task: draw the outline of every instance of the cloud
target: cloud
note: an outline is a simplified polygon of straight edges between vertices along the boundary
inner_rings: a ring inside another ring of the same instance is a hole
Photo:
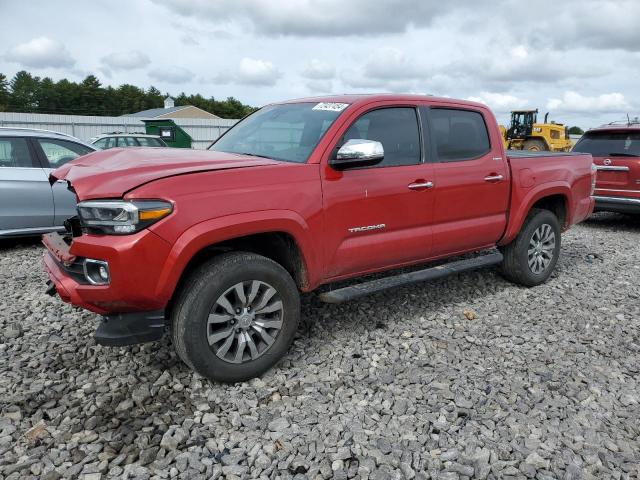
[[[565,52],[560,52],[548,49],[534,48],[519,44],[512,47],[504,52],[492,50],[454,62],[441,69],[446,72],[452,77],[465,79],[474,83],[483,82],[486,89],[497,89],[513,83],[549,83],[553,84],[575,78],[583,79],[601,76],[605,73],[595,68],[581,59]]]
[[[103,74],[105,78],[110,79],[112,78],[113,74],[111,70],[109,68],[105,67],[99,67],[98,70]]]
[[[378,79],[397,80],[403,80],[424,77],[426,74],[426,70],[420,66],[416,60],[409,57],[402,51],[396,48],[390,47],[384,47],[375,51],[369,56],[367,61],[364,66],[364,72],[365,76]]]
[[[124,52],[115,52],[101,58],[101,63],[109,68],[113,70],[131,70],[144,67],[150,64],[150,58],[145,54],[136,50]]]
[[[240,83],[251,85],[264,85],[269,86],[274,85],[281,75],[280,73],[271,62],[267,61],[248,58],[242,58],[239,67],[236,79]]]
[[[305,66],[302,72],[302,76],[306,78],[317,80],[325,80],[334,78],[336,70],[332,64],[316,59],[311,59]]]
[[[553,98],[548,101],[547,108],[554,111],[576,113],[611,113],[626,112],[633,108],[632,107],[622,93],[608,93],[595,96],[586,96],[574,91],[568,91],[563,94],[562,98]]]
[[[403,33],[411,26],[429,26],[434,18],[460,7],[452,2],[443,2],[439,0],[362,0],[280,0],[276,2],[268,2],[261,0],[218,0],[214,2],[206,0],[154,0],[155,3],[162,5],[179,15],[205,19],[212,23],[220,23],[237,22],[250,25],[257,33],[272,36],[288,35],[297,36],[377,36],[388,33]],[[479,0],[476,4],[490,4],[490,0]]]
[[[430,78],[426,68],[415,59],[409,56],[405,52],[393,47],[382,47],[371,52],[362,65],[353,69],[346,69],[341,72],[341,80],[349,87],[360,89],[413,93],[425,90]]]
[[[75,61],[62,43],[58,41],[42,36],[33,39],[27,42],[15,46],[9,50],[5,56],[7,60],[20,64],[27,67],[38,68],[68,68],[74,65]]]
[[[554,14],[546,16],[545,21],[529,28],[528,36],[533,40],[545,41],[559,49],[583,48],[587,47],[598,50],[617,49],[639,52],[640,48],[640,30],[637,25],[640,17],[640,3],[636,0],[587,0],[573,5],[566,5],[558,10],[556,2]],[[544,4],[540,10],[545,11]]]
[[[488,92],[481,92],[479,96],[472,96],[467,98],[467,100],[482,103],[489,106],[493,111],[502,113],[511,111],[511,110],[523,108],[529,105],[528,100],[507,94]]]
[[[188,82],[194,79],[194,74],[189,70],[185,68],[176,66],[168,66],[170,67],[157,68],[150,71],[149,76],[156,80],[175,84]]]
[[[239,84],[257,86],[271,86],[275,85],[282,74],[274,65],[272,62],[263,60],[248,58],[246,57],[241,59],[239,63],[235,68],[231,68],[221,72],[212,77],[208,81],[215,84]]]
[[[320,79],[318,80],[311,80],[306,83],[307,89],[313,93],[318,94],[329,94],[333,92],[333,82],[330,80],[324,80]]]
[[[195,38],[191,35],[187,34],[183,34],[180,38],[181,43],[188,46],[199,46],[200,42]]]

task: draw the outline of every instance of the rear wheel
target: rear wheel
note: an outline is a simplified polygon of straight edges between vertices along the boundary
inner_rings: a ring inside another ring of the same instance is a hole
[[[243,381],[258,376],[267,370],[285,355],[296,333],[300,314],[299,294],[293,279],[283,267],[269,259],[252,253],[235,252],[221,255],[205,263],[190,275],[183,285],[172,314],[172,336],[177,353],[185,363],[207,378],[225,382]]]
[[[546,151],[547,149],[545,142],[541,140],[537,139],[529,139],[524,142],[523,148],[524,150],[535,151]]]
[[[519,234],[512,243],[501,248],[504,258],[502,266],[503,275],[512,282],[527,286],[535,286],[545,282],[551,274],[558,260],[561,245],[560,226],[557,218],[551,211],[539,209],[532,209],[525,221]]]

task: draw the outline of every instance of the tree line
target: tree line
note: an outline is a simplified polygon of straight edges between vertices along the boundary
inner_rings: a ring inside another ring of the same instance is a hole
[[[54,81],[48,77],[41,78],[26,71],[20,71],[10,80],[0,72],[0,111],[34,113],[116,116],[164,106],[164,99],[168,94],[163,94],[156,88],[152,86],[146,90],[130,84],[124,84],[115,88],[111,86],[104,87],[94,75],[90,75],[78,83],[65,79]],[[193,105],[223,118],[241,118],[256,109],[232,97],[218,101],[214,97],[206,98],[199,94],[187,96],[184,92],[173,98],[176,106]]]

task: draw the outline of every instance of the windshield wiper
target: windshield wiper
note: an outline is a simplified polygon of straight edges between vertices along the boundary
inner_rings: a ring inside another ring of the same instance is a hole
[[[274,160],[274,158],[269,156],[252,153],[248,153],[242,152],[243,153],[238,153],[236,154],[242,155],[256,157]]]
[[[640,154],[634,154],[619,152],[616,152],[607,154],[609,156],[616,156],[633,157],[640,157]]]

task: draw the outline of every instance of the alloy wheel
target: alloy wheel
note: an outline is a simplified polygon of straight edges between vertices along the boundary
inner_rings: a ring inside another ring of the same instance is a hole
[[[229,288],[216,300],[208,316],[207,327],[208,343],[218,358],[230,363],[242,363],[254,360],[262,356],[273,344],[283,325],[284,308],[280,296],[274,287],[257,279],[238,283]]]
[[[534,232],[529,242],[528,255],[528,264],[531,271],[535,274],[540,274],[544,272],[552,262],[555,253],[556,243],[555,233],[550,225],[545,223],[539,226]]]

